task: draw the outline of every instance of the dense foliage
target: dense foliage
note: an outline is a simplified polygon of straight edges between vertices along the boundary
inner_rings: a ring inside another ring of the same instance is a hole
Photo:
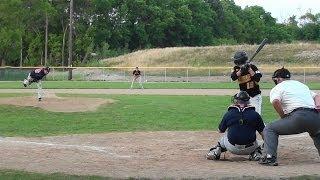
[[[280,23],[261,7],[257,6],[247,7],[243,9],[235,4],[233,0],[121,0],[75,0],[74,6],[73,53],[74,65],[84,65],[96,59],[112,56],[141,49],[159,47],[188,46],[199,46],[246,43],[251,44],[260,42],[266,36],[272,43],[279,42],[290,42],[296,40],[320,41],[320,13],[316,14],[308,13],[300,17],[292,16],[284,23]],[[51,65],[56,66],[67,65],[68,50],[69,16],[69,0],[0,0],[0,65],[10,65],[15,66],[24,65]],[[48,28],[48,42],[45,41],[46,27]],[[45,48],[46,44],[48,48],[46,57]]]

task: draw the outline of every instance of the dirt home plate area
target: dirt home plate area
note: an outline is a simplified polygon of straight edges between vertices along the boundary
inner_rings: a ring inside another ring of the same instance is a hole
[[[134,177],[153,178],[220,178],[245,177],[278,178],[305,175],[320,175],[320,159],[311,139],[306,133],[292,136],[281,136],[279,146],[279,167],[265,167],[257,164],[257,162],[249,161],[247,156],[236,156],[229,153],[222,154],[222,161],[205,160],[205,155],[210,147],[217,142],[222,134],[212,131],[161,131],[159,132],[134,132],[91,134],[72,135],[30,138],[16,137],[0,137],[0,169],[13,169],[44,173],[62,173],[80,175],[93,175],[118,178]],[[63,98],[55,96],[55,92],[60,94],[59,90],[46,90],[47,97],[41,102],[37,102],[33,96],[33,103],[29,103],[32,97],[0,98],[0,104],[7,104],[21,106],[33,106],[56,112],[62,111],[55,106],[71,107],[65,103],[76,104],[80,106],[64,112],[86,111],[86,107],[93,107],[88,111],[93,111],[101,105],[116,102],[112,100],[95,98],[75,98],[69,97]],[[142,90],[122,90],[118,91],[119,95],[128,92],[132,94],[143,94]],[[215,95],[233,94],[237,90],[221,90],[218,94],[216,89]],[[103,90],[87,90],[86,94],[103,94]],[[28,92],[24,90],[6,90],[11,93]],[[177,90],[167,90],[166,91],[176,95]],[[1,89],[0,94],[7,91]],[[70,92],[77,93],[78,89]],[[82,90],[79,94],[86,93]],[[163,94],[161,89],[158,94]],[[205,95],[210,94],[210,89]],[[178,91],[185,92],[183,89]]]

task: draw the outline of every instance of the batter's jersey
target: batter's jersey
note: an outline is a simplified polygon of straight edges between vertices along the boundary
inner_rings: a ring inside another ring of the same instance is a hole
[[[231,144],[246,145],[251,143],[255,141],[256,139],[256,131],[261,132],[262,132],[265,126],[262,119],[260,115],[256,112],[254,107],[250,106],[243,108],[241,108],[237,106],[230,106],[224,116],[219,126],[219,130],[224,133],[227,129],[228,130],[227,135],[228,139]]]
[[[242,91],[246,91],[249,95],[251,97],[253,97],[259,94],[261,94],[261,91],[258,82],[259,82],[262,75],[258,69],[255,65],[250,64],[251,69],[255,72],[254,76],[251,77],[250,73],[248,72],[242,73],[239,77],[235,74],[240,70],[240,67],[235,65],[234,70],[231,75],[231,77],[233,81],[238,80],[240,90]]]

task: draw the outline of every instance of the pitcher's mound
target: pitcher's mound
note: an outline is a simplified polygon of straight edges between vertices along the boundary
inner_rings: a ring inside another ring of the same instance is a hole
[[[76,112],[93,111],[97,110],[98,107],[104,104],[110,104],[115,102],[116,101],[111,99],[91,98],[75,97],[61,98],[52,96],[50,97],[45,98],[41,101],[36,101],[38,100],[34,97],[16,97],[4,98],[0,98],[0,105],[7,105],[37,107],[41,108],[48,111],[57,112]]]

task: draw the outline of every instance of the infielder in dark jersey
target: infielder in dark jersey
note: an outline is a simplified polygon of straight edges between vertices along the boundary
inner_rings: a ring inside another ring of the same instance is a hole
[[[132,73],[133,77],[130,89],[134,88],[133,87],[134,82],[137,81],[138,81],[141,88],[142,89],[144,89],[141,80],[142,82],[141,73],[141,72],[137,66],[134,71]]]
[[[234,66],[234,70],[231,75],[231,78],[233,81],[238,80],[240,91],[245,91],[249,94],[250,98],[250,105],[254,106],[256,111],[261,115],[261,107],[262,101],[261,92],[258,82],[259,84],[260,78],[261,80],[262,75],[256,66],[252,64],[247,64],[248,58],[246,52],[242,51],[238,51],[240,52],[236,52],[233,59],[236,66]]]
[[[250,97],[247,92],[241,91],[234,96],[235,101],[233,105],[229,106],[228,110],[225,114],[219,126],[219,132],[224,134],[215,147],[211,148],[206,156],[210,160],[219,160],[222,152],[228,151],[234,154],[239,155],[249,155],[249,159],[257,161],[260,159],[262,154],[261,149],[256,139],[256,134],[257,130],[261,135],[265,126],[261,117],[255,110],[254,106],[248,106]]]
[[[30,85],[35,82],[37,84],[37,88],[38,100],[41,101],[42,99],[43,92],[42,89],[42,85],[41,80],[50,72],[50,68],[48,67],[43,67],[45,68],[40,68],[32,70],[28,75],[28,76],[23,82],[24,87],[26,87]]]
[[[320,157],[320,96],[312,91],[305,85],[298,81],[290,80],[291,74],[286,68],[282,68],[275,71],[273,75],[273,79],[276,85],[270,92],[270,101],[276,111],[279,115],[281,119],[268,124],[263,131],[264,137],[264,144],[263,157],[259,163],[263,165],[273,166],[277,166],[277,151],[279,135],[288,135],[297,134],[305,132],[308,132],[312,139]]]

